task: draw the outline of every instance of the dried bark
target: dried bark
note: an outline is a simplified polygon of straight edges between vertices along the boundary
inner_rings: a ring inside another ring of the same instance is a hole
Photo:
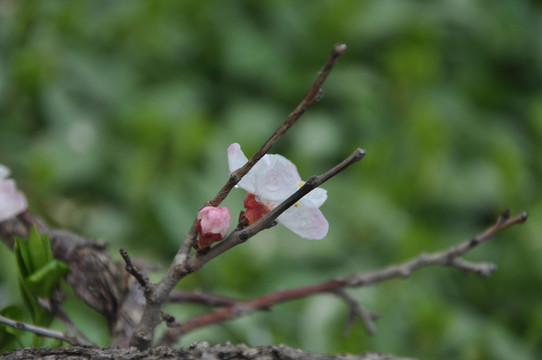
[[[278,345],[259,347],[249,347],[243,344],[239,345],[234,345],[227,343],[211,346],[206,342],[199,342],[191,345],[187,348],[179,349],[172,349],[168,347],[158,347],[140,351],[134,347],[126,348],[75,347],[53,348],[21,349],[0,355],[0,359],[13,360],[33,360],[37,358],[61,360],[90,360],[95,359],[106,360],[110,359],[143,360],[150,359],[217,360],[228,359],[251,360],[369,360],[406,360],[408,359],[374,353],[367,353],[356,355],[345,354],[335,355],[328,355],[308,352],[292,348],[285,345]]]

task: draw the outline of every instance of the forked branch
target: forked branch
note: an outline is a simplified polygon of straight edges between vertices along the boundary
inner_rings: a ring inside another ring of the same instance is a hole
[[[158,284],[151,284],[144,282],[146,303],[141,320],[132,335],[131,344],[141,349],[149,348],[152,344],[155,328],[162,320],[161,309],[175,285],[185,276],[197,270],[217,255],[238,244],[238,240],[246,241],[250,237],[263,230],[262,225],[269,224],[284,211],[296,201],[287,206],[282,204],[281,210],[276,211],[269,214],[256,223],[250,226],[242,232],[235,231],[225,240],[217,246],[213,247],[206,256],[190,255],[192,248],[197,236],[197,220],[195,219],[167,272]],[[226,197],[232,189],[269,150],[272,146],[301,116],[305,111],[323,96],[322,86],[338,58],[347,48],[345,44],[337,44],[333,48],[328,59],[307,93],[299,104],[261,147],[248,161],[245,165],[231,174],[227,182],[212,200],[208,204],[217,207]],[[331,173],[326,178],[309,180],[299,191],[294,194],[298,199],[318,185],[313,185],[319,181],[324,182],[336,173]],[[351,162],[355,162],[364,156],[359,149],[353,157]],[[141,284],[144,277],[136,273],[134,275]],[[133,270],[129,265],[127,268]],[[346,168],[349,164],[342,167]],[[292,200],[288,199],[285,203]]]
[[[345,296],[344,290],[348,288],[357,288],[375,284],[394,278],[407,278],[415,270],[434,265],[451,266],[465,272],[472,272],[486,277],[497,267],[483,263],[478,265],[459,258],[480,244],[489,241],[500,231],[516,224],[524,223],[528,217],[527,213],[523,212],[516,216],[511,218],[508,210],[499,217],[495,223],[480,234],[473,238],[439,252],[431,254],[423,253],[413,259],[381,269],[367,272],[357,273],[344,277],[337,278],[321,283],[310,286],[276,292],[250,300],[242,301],[202,315],[194,317],[182,323],[177,327],[166,332],[160,342],[162,344],[172,344],[177,342],[180,336],[195,329],[213,324],[218,324],[230,319],[239,317],[261,309],[268,309],[277,304],[288,301],[324,293],[334,293],[342,297],[357,316],[361,318],[370,334],[375,331],[372,321],[375,317],[361,307],[353,306],[351,296]]]

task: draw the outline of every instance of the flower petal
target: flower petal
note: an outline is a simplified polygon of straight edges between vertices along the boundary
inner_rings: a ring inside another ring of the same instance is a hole
[[[4,165],[0,164],[0,180],[7,178],[10,173],[10,170],[6,167]]]
[[[246,164],[248,160],[238,143],[234,143],[229,146],[227,151],[228,155],[228,162],[230,173],[240,168]],[[236,185],[249,192],[255,193],[256,185],[256,179],[255,175],[254,168],[242,178],[243,179]]]
[[[327,197],[327,192],[325,189],[319,188],[315,188],[317,189],[314,189],[306,195],[300,200],[300,202],[310,207],[314,207],[318,208],[326,201]]]
[[[0,180],[0,222],[6,220],[15,216],[24,211],[27,207],[27,202],[26,198],[23,193],[17,190],[15,182],[10,179],[5,180]]]
[[[293,206],[291,207],[278,217],[279,222],[298,235],[307,239],[321,239],[326,236],[329,228],[329,225],[326,219],[322,213],[318,208],[308,207],[301,205],[297,207]]]
[[[256,173],[256,193],[260,201],[278,203],[282,201],[291,195],[298,189],[298,185],[300,178],[295,165],[285,158],[279,155],[266,155],[260,160],[261,165],[257,168],[253,169]]]

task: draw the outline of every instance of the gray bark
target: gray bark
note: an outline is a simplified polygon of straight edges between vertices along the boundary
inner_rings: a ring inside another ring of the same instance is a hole
[[[215,360],[231,359],[250,360],[368,360],[408,360],[404,358],[398,358],[393,356],[374,353],[367,353],[356,355],[345,354],[329,355],[313,353],[291,348],[285,345],[277,345],[251,348],[246,345],[234,345],[227,343],[211,346],[205,342],[199,342],[191,345],[187,348],[179,349],[172,349],[168,347],[161,347],[153,348],[143,351],[139,351],[135,347],[127,348],[74,347],[50,348],[20,349],[0,355],[0,359],[13,360],[53,359],[58,360],[90,360],[94,359],[107,360],[111,359],[142,360],[152,359]]]

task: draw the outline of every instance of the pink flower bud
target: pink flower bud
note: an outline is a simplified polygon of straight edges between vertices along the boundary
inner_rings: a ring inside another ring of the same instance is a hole
[[[210,247],[212,243],[222,240],[226,235],[230,227],[230,214],[227,207],[221,207],[219,208],[211,206],[206,206],[200,210],[197,217],[198,223],[199,239],[196,245],[196,251]]]
[[[17,190],[15,181],[6,177],[9,175],[9,169],[2,165],[0,165],[0,222],[15,216],[27,209],[27,200],[23,193]]]

